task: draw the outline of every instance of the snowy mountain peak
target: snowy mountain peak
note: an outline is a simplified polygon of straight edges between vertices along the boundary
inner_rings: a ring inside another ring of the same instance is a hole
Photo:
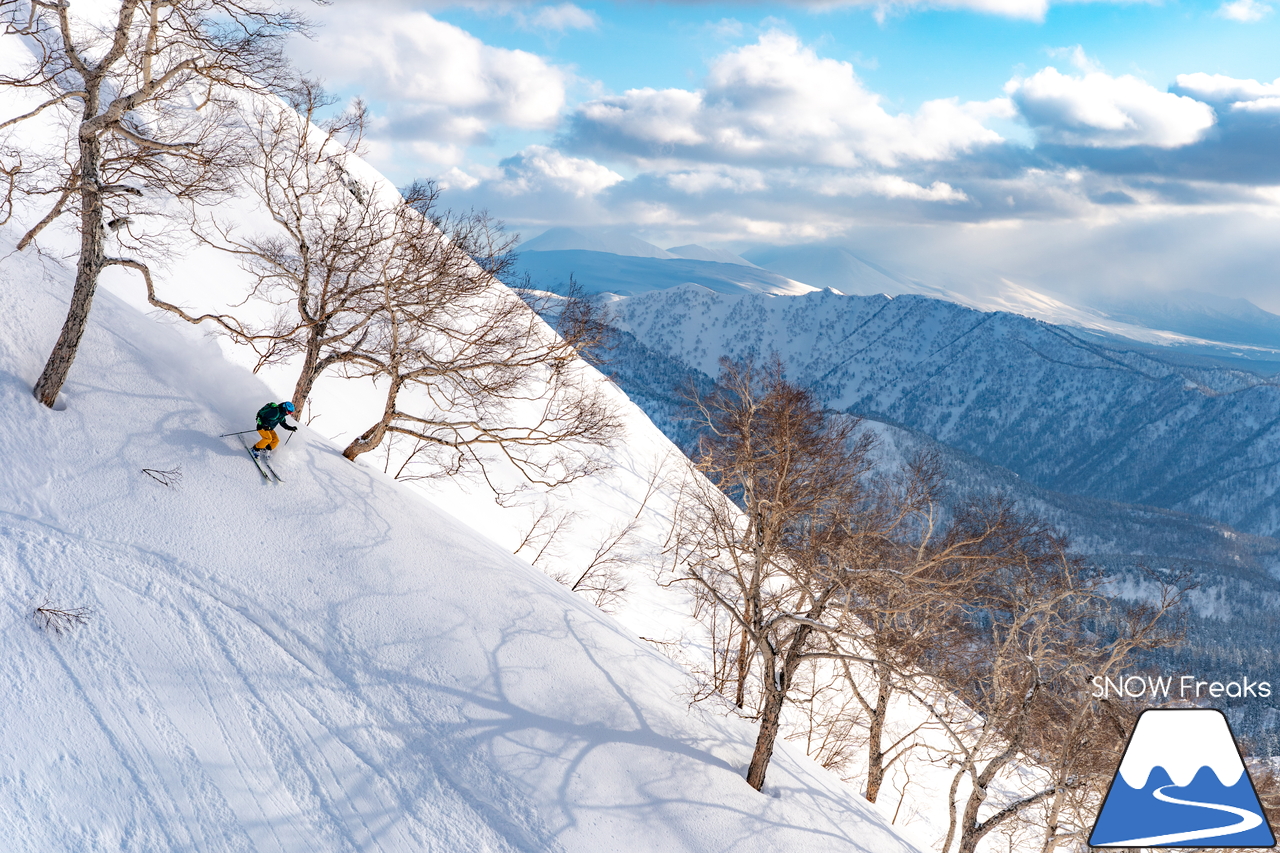
[[[1176,786],[1183,787],[1191,783],[1200,767],[1209,767],[1224,786],[1230,787],[1236,784],[1245,769],[1223,714],[1213,709],[1149,710],[1140,718],[1119,769],[1126,784],[1135,789],[1144,789],[1151,771],[1158,766],[1165,769]]]
[[[689,244],[670,248],[666,251],[677,257],[694,260],[699,260],[740,265],[745,266],[759,268],[754,264],[738,255],[726,250],[708,248],[697,244]]]
[[[636,257],[672,259],[678,256],[627,233],[603,229],[555,227],[520,245],[520,251],[549,251],[582,250]]]
[[[1232,343],[1245,346],[1280,347],[1280,317],[1262,309],[1245,299],[1228,297],[1194,291],[1183,291],[1165,294],[1138,294],[1093,297],[1094,304],[1112,320],[1153,329],[1162,329],[1192,337]]]
[[[521,253],[518,272],[529,277],[534,286],[557,292],[572,276],[587,293],[612,293],[625,296],[672,288],[691,283],[700,285],[708,290],[728,294],[760,293],[773,295],[809,293],[817,288],[758,267],[702,260],[627,256],[605,251],[576,249],[556,250],[535,249]]]
[[[916,284],[905,278],[861,259],[844,248],[820,245],[755,248],[744,255],[748,260],[762,267],[821,288],[832,288],[844,294],[872,295],[878,293],[896,294],[924,292]]]

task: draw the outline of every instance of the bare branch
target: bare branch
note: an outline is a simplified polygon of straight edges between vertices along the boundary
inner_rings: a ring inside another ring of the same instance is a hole
[[[39,625],[57,635],[62,635],[77,627],[87,623],[93,611],[86,607],[78,607],[64,608],[53,604],[47,598],[40,606],[36,607],[33,614]]]

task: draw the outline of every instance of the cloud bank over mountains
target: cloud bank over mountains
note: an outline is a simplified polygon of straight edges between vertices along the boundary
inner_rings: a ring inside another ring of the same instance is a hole
[[[687,86],[644,86],[615,91],[533,51],[496,47],[408,2],[399,0],[376,16],[343,2],[324,11],[318,40],[298,50],[303,63],[319,69],[336,89],[362,91],[375,107],[372,161],[398,178],[437,177],[448,191],[451,205],[486,207],[528,234],[556,225],[620,224],[668,240],[792,242],[842,238],[867,226],[1020,227],[1036,222],[1067,221],[1081,228],[1136,219],[1161,225],[1200,212],[1272,217],[1280,211],[1280,80],[1269,83],[1188,69],[1163,86],[1134,73],[1111,73],[1076,46],[1048,51],[1049,62],[1013,75],[982,101],[946,95],[900,110],[863,80],[852,62],[832,57],[829,43],[807,43],[777,20],[716,54]],[[598,27],[598,13],[563,3],[488,5],[489,13],[510,15],[519,27],[557,33]],[[1042,3],[966,1],[951,5],[1015,17],[1043,15]],[[476,147],[499,140],[509,147],[487,163],[475,157]]]

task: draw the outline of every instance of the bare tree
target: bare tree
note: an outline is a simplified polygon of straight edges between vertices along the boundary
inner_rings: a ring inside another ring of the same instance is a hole
[[[1047,705],[1051,713],[1039,726],[1030,752],[1041,766],[1048,769],[1055,792],[1045,800],[1042,852],[1051,853],[1057,847],[1085,840],[1142,708],[1137,703],[1095,698],[1092,691],[1081,690],[1079,683],[1058,681],[1059,690]],[[1106,584],[1095,575],[1085,583],[1093,595],[1085,600],[1086,618],[1075,623],[1077,647],[1084,651],[1075,673],[1104,678],[1134,670],[1145,651],[1177,645],[1185,636],[1183,601],[1195,585],[1187,571],[1164,579],[1144,569],[1157,593],[1151,600],[1140,603],[1124,603],[1109,596]]]
[[[641,527],[641,518],[650,501],[664,482],[666,465],[664,461],[656,463],[646,482],[645,490],[632,517],[612,527],[597,544],[593,554],[584,566],[552,573],[551,577],[574,591],[584,595],[605,612],[611,612],[623,600],[628,588],[627,569],[638,561],[632,550]]]
[[[868,729],[868,797],[876,798],[886,770],[915,743],[909,735],[885,744],[885,724],[897,681],[918,668],[919,660],[954,638],[963,588],[981,573],[983,561],[975,558],[994,531],[973,534],[961,524],[939,533],[936,503],[942,473],[934,457],[917,459],[900,480],[873,483],[869,477],[871,437],[858,431],[856,419],[827,415],[809,392],[787,382],[777,359],[764,367],[723,361],[718,391],[693,399],[703,431],[696,463],[712,485],[689,483],[675,547],[677,580],[693,583],[713,614],[728,614],[737,630],[729,643],[719,623],[721,657],[734,660],[737,669],[728,680],[736,706],[745,707],[750,683],[759,690],[760,733],[747,780],[760,788],[781,722],[781,710],[805,663],[835,662],[863,712]],[[847,708],[840,719],[825,718],[821,735],[828,757],[848,749],[833,736],[832,725],[851,733]],[[869,667],[871,692],[865,692]]]
[[[366,186],[352,174],[352,158],[360,153],[368,113],[358,100],[339,115],[324,118],[319,114],[335,102],[316,82],[304,79],[286,93],[286,104],[265,100],[254,105],[248,131],[253,158],[244,170],[245,181],[273,223],[269,231],[247,234],[214,211],[195,217],[194,235],[206,245],[234,255],[254,282],[244,301],[275,307],[273,316],[258,324],[227,315],[192,315],[176,310],[188,322],[214,321],[236,342],[251,346],[259,359],[256,368],[297,358],[299,367],[291,402],[301,411],[316,381],[326,370],[356,358],[371,335],[373,318],[382,308],[386,277],[397,275],[395,245],[407,205],[430,206],[435,200],[435,187],[415,184],[404,198],[376,198],[376,187]]]
[[[829,559],[845,572],[848,584],[842,632],[825,638],[834,654],[853,645],[866,657],[857,667],[837,655],[839,674],[866,718],[866,798],[875,803],[888,770],[920,745],[918,724],[886,741],[890,712],[903,680],[920,673],[923,661],[955,641],[957,612],[966,590],[986,567],[972,556],[992,530],[969,536],[960,524],[943,525],[941,499],[944,472],[938,455],[927,453],[912,459],[898,475],[880,477],[867,501],[839,524],[839,533],[829,544]]]
[[[348,375],[369,377],[385,389],[383,413],[344,450],[350,460],[379,446],[387,435],[403,435],[454,458],[468,458],[484,468],[484,454],[493,453],[511,463],[528,481],[548,486],[560,485],[597,470],[599,463],[589,449],[607,442],[622,430],[616,407],[579,357],[582,342],[560,337],[512,292],[499,285],[494,276],[510,258],[510,242],[484,213],[434,216],[424,207],[416,220],[408,216],[396,244],[398,276],[386,278],[375,329],[360,355],[343,366]]]
[[[843,578],[839,620],[829,619],[823,640],[866,720],[866,797],[875,802],[890,768],[929,743],[919,735],[935,727],[928,717],[901,725],[889,719],[892,709],[933,683],[963,669],[979,646],[971,617],[993,575],[1011,565],[1025,565],[1029,547],[1051,533],[1040,522],[1029,522],[1003,501],[969,502],[947,509],[942,502],[945,473],[937,455],[927,453],[909,461],[899,473],[879,476],[860,503],[843,506],[844,516],[833,519],[833,533],[823,542],[825,563]]]
[[[101,271],[115,265],[149,274],[144,258],[153,227],[142,222],[147,200],[163,196],[200,200],[224,191],[239,153],[228,130],[234,89],[264,90],[276,86],[287,68],[281,51],[283,38],[303,26],[298,18],[269,0],[120,0],[112,20],[102,27],[76,14],[74,0],[0,0],[0,14],[6,35],[22,36],[35,55],[31,66],[19,74],[0,77],[0,86],[40,93],[30,110],[0,122],[0,129],[31,121],[51,110],[62,122],[64,152],[50,162],[42,183],[31,191],[53,199],[46,212],[18,243],[23,249],[62,214],[77,216],[80,242],[73,296],[61,334],[34,388],[35,397],[52,408],[77,353]],[[109,230],[131,246],[137,252],[128,258],[109,255],[107,249]]]
[[[517,555],[528,549],[532,556],[528,559],[532,565],[546,570],[545,566],[540,564],[544,557],[558,558],[562,555],[553,548],[578,516],[577,512],[557,506],[553,498],[544,497],[539,507],[533,514],[531,525],[512,552]],[[565,578],[553,573],[552,578],[564,584]]]
[[[342,377],[375,381],[384,391],[383,412],[343,452],[351,460],[398,437],[412,447],[398,466],[398,477],[415,477],[420,464],[456,474],[495,449],[531,481],[555,486],[595,469],[596,461],[586,447],[607,441],[621,428],[613,407],[576,362],[584,341],[558,337],[498,280],[513,263],[515,238],[484,212],[438,211],[438,187],[418,181],[393,195],[380,185],[360,182],[353,158],[364,132],[365,112],[360,104],[333,118],[321,120],[320,112],[332,102],[315,83],[303,81],[291,94],[292,111],[264,105],[254,115],[255,160],[249,181],[273,221],[269,232],[243,235],[213,215],[198,224],[197,233],[206,243],[237,256],[256,282],[246,299],[277,307],[269,322],[251,325],[233,317],[180,313],[191,322],[212,319],[237,340],[253,347],[261,365],[296,358],[300,365],[292,402],[301,409],[319,376],[330,369]]]
[[[965,707],[965,725],[943,725],[953,745],[956,768],[949,793],[949,833],[941,849],[972,853],[987,834],[1043,803],[1049,805],[1045,841],[1048,850],[1059,841],[1058,818],[1074,793],[1101,793],[1097,788],[1125,740],[1114,736],[1114,709],[1099,705],[1088,688],[1090,677],[1120,672],[1139,652],[1170,644],[1178,638],[1177,626],[1169,622],[1188,587],[1177,583],[1165,584],[1154,604],[1121,606],[1108,595],[1102,574],[1069,554],[1065,542],[1036,517],[1015,511],[1007,502],[995,500],[972,506],[965,525],[999,529],[999,535],[985,545],[998,555],[966,609],[971,641],[951,655],[937,671]],[[996,782],[1021,760],[1041,769],[1041,781],[1002,798],[995,797]],[[967,783],[967,793],[958,801],[962,783]]]
[[[814,633],[831,627],[825,622],[841,599],[845,581],[839,572],[831,572],[819,556],[823,540],[832,532],[830,521],[861,497],[860,478],[867,468],[871,437],[855,438],[856,421],[828,419],[812,394],[787,382],[777,359],[764,366],[723,360],[719,386],[711,395],[691,397],[704,432],[695,463],[708,481],[690,483],[678,522],[680,529],[672,547],[677,582],[687,582],[734,623],[737,667],[734,703],[743,708],[751,667],[759,663],[760,726],[746,781],[756,789],[762,788],[781,724],[783,705],[794,685],[797,671],[808,659],[827,656],[811,643]]]
[[[77,627],[88,623],[89,619],[93,614],[92,610],[86,607],[65,607],[54,604],[48,599],[34,609],[33,615],[40,626],[60,636]]]
[[[839,709],[835,719],[812,710],[809,735],[829,759],[848,754],[840,738],[854,735],[853,717],[830,676],[841,673],[866,725],[868,796],[877,797],[888,770],[920,745],[945,754],[957,769],[951,788],[950,830],[943,849],[971,853],[985,836],[1038,807],[1048,808],[1048,838],[1059,837],[1060,817],[1075,806],[1111,740],[1089,727],[1103,712],[1086,704],[1087,678],[1126,666],[1137,652],[1170,642],[1167,620],[1185,590],[1167,585],[1155,606],[1118,608],[1107,596],[1102,575],[1069,554],[1066,542],[1043,520],[998,496],[942,507],[943,472],[935,457],[921,456],[892,478],[867,478],[869,439],[856,437],[856,421],[835,419],[823,412],[809,393],[786,382],[777,360],[764,367],[724,361],[717,391],[693,400],[703,431],[696,463],[708,480],[686,483],[671,545],[675,582],[692,583],[717,635],[717,677],[742,709],[752,689],[761,728],[747,778],[760,788],[791,690],[804,688],[807,700]],[[1021,760],[1040,768],[1048,783],[1009,799],[993,798],[994,785]],[[909,699],[927,720],[898,726],[887,738],[895,694]],[[734,627],[727,638],[721,616]],[[925,725],[938,735],[920,736]]]
[[[817,625],[866,718],[867,797],[876,798],[890,768],[918,749],[955,767],[948,800],[949,831],[941,849],[971,853],[990,832],[1042,823],[1045,853],[1077,832],[1090,805],[1096,806],[1123,743],[1124,710],[1092,699],[1087,688],[1090,677],[1117,672],[1133,664],[1135,654],[1174,642],[1179,632],[1171,618],[1187,588],[1179,579],[1163,584],[1154,604],[1121,605],[1108,596],[1103,575],[1070,555],[1066,542],[1040,517],[1019,510],[1001,496],[965,501],[944,510],[939,504],[943,474],[935,459],[924,457],[879,489],[825,546],[831,566],[845,573],[847,619]],[[898,723],[893,738],[886,740],[895,695],[906,699],[914,720]],[[1019,763],[1038,780],[1036,784],[1012,784]],[[1017,791],[996,794],[1001,781]],[[816,725],[829,730],[834,723],[819,719]]]
[[[7,225],[12,219],[19,198],[38,192],[39,186],[35,179],[47,157],[25,150],[10,139],[10,134],[0,130],[0,170],[0,226]]]

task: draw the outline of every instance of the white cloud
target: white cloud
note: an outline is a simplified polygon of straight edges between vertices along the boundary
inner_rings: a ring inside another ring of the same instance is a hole
[[[552,190],[579,198],[593,195],[624,180],[622,176],[608,168],[589,159],[572,157],[542,145],[531,145],[501,163],[502,175],[492,186],[497,192],[507,195],[524,195]]]
[[[1215,113],[1210,106],[1193,98],[1162,91],[1131,75],[1113,77],[1101,72],[1087,73],[1081,76],[1065,75],[1053,68],[1045,68],[1028,78],[1011,80],[1005,88],[1024,118],[1035,128],[1041,140],[1053,143],[1100,148],[1116,148],[1142,145],[1163,148],[1174,148],[1196,143],[1215,122]]]
[[[437,183],[441,190],[459,189],[465,191],[475,189],[481,182],[481,178],[471,175],[455,166],[437,178]]]
[[[768,189],[769,185],[764,174],[760,170],[716,165],[707,165],[684,170],[670,172],[663,176],[668,186],[681,192],[693,195],[703,194],[712,191],[727,191],[737,193],[760,192]]]
[[[790,34],[774,30],[763,34],[756,43],[727,52],[712,63],[701,91],[639,89],[585,103],[575,114],[573,141],[586,147],[595,144],[648,159],[668,157],[716,161],[857,167],[867,163],[890,167],[903,162],[947,159],[978,146],[1001,142],[1001,137],[982,123],[988,118],[1011,113],[1005,99],[984,103],[962,103],[953,98],[926,102],[917,113],[892,115],[881,106],[880,97],[865,88],[850,63],[821,57]]]
[[[934,201],[952,203],[968,200],[968,196],[963,192],[942,181],[935,181],[927,187],[916,184],[894,175],[884,175],[875,177],[870,183],[870,187],[874,193],[890,199],[903,198],[924,201]]]
[[[706,141],[695,125],[703,107],[702,94],[680,89],[657,90],[650,88],[630,90],[621,97],[604,98],[588,102],[578,108],[577,115],[588,122],[610,129],[619,134],[661,146],[696,145]]]
[[[1047,52],[1051,57],[1067,59],[1074,68],[1083,73],[1099,72],[1103,70],[1102,65],[1096,60],[1088,56],[1081,45],[1077,44],[1071,47],[1053,48],[1048,49]]]
[[[521,26],[532,29],[542,29],[563,32],[567,30],[595,30],[599,24],[599,18],[594,12],[584,9],[570,2],[565,2],[558,5],[538,7],[534,12],[528,13],[518,9],[512,11]]]
[[[950,203],[969,201],[969,196],[944,181],[935,181],[927,187],[899,176],[882,174],[878,175],[854,175],[828,178],[815,190],[822,196],[875,196],[886,199],[898,199]]]
[[[480,139],[496,124],[528,129],[546,129],[556,124],[565,103],[566,73],[533,53],[490,46],[465,31],[422,12],[389,6],[373,15],[365,4],[343,4],[324,9],[315,41],[297,41],[292,48],[299,65],[323,74],[333,88],[353,88],[386,112],[375,130],[385,136],[467,143]]]
[[[1194,73],[1176,76],[1176,84],[1179,89],[1190,93],[1201,99],[1212,102],[1238,102],[1280,97],[1280,79],[1268,84],[1251,79],[1239,79],[1219,74]]]
[[[1224,2],[1217,11],[1217,15],[1227,19],[1245,23],[1257,22],[1273,11],[1272,7],[1264,3],[1260,3],[1255,0],[1233,0],[1233,2]]]
[[[1263,113],[1280,112],[1280,97],[1267,97],[1265,98],[1259,98],[1255,100],[1238,102],[1231,105],[1232,110],[1246,112],[1254,112]]]

